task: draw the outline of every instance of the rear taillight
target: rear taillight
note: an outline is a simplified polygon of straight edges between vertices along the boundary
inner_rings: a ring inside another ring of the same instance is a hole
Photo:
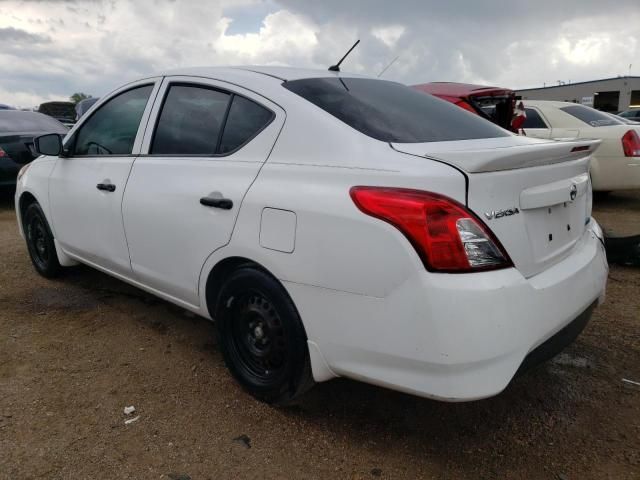
[[[8,157],[8,155],[2,148],[1,146],[0,149],[0,158],[7,157]]]
[[[625,133],[621,139],[624,153],[625,157],[640,157],[640,137],[636,130],[630,130]]]
[[[461,100],[457,102],[454,104],[477,115],[477,111],[474,109],[472,105],[471,105],[467,102],[463,100]]]
[[[456,273],[504,268],[512,266],[510,259],[498,241],[483,223],[471,212],[458,202],[442,195],[417,190],[398,188],[357,186],[350,189],[350,194],[357,207],[366,214],[389,223],[401,231],[414,247],[426,268],[431,271]]]

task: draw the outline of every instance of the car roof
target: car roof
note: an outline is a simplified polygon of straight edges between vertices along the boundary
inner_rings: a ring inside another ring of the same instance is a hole
[[[345,72],[334,72],[323,69],[299,68],[279,66],[267,66],[250,65],[246,66],[197,67],[174,69],[159,73],[162,76],[195,76],[211,78],[217,78],[223,75],[241,75],[248,78],[252,77],[257,78],[271,77],[281,81],[285,81],[296,80],[306,78],[331,77],[351,77],[372,78],[363,75]]]
[[[0,110],[0,115],[5,116],[25,117],[29,117],[36,118],[34,117],[45,118],[50,118],[57,121],[57,120],[50,116],[42,113],[29,110],[5,109]],[[6,117],[9,118],[11,117]]]
[[[572,102],[557,101],[549,100],[533,100],[523,99],[522,101],[526,107],[527,106],[551,107],[560,108],[568,106],[582,105],[581,104]],[[586,106],[592,108],[592,107]]]
[[[443,95],[457,97],[465,97],[471,95],[477,95],[498,94],[502,95],[506,93],[513,93],[513,91],[507,88],[473,84],[450,82],[431,82],[429,83],[414,85],[411,87],[436,95]]]
[[[31,111],[13,110],[0,110],[0,116],[4,119],[12,119],[16,118],[21,120],[28,119],[40,119],[48,123],[51,127],[46,131],[50,133],[50,132],[54,125],[58,126],[59,130],[53,133],[66,133],[68,130],[68,128],[58,120],[48,115],[38,112]]]

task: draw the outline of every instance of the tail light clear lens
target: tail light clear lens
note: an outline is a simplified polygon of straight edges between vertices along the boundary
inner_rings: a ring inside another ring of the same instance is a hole
[[[640,137],[636,130],[629,130],[623,135],[622,140],[622,144],[625,157],[640,157]]]
[[[387,222],[400,230],[411,243],[427,269],[433,271],[455,273],[498,269],[512,266],[510,259],[498,241],[480,219],[462,205],[454,200],[438,194],[416,190],[399,188],[358,186],[351,188],[350,194],[355,204],[363,213]]]

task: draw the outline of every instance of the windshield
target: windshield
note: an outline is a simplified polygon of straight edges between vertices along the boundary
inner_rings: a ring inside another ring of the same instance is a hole
[[[65,126],[55,119],[46,115],[34,112],[28,112],[13,110],[2,110],[0,113],[0,134],[5,133],[14,133],[27,132],[32,133],[36,132],[49,133],[57,133],[66,134],[68,129]]]
[[[509,136],[508,132],[489,122],[452,104],[398,83],[366,78],[316,78],[288,81],[282,84],[285,88],[297,94],[364,134],[381,141],[403,143],[415,143],[490,138]]]
[[[593,127],[598,127],[616,125],[623,125],[622,121],[592,108],[580,105],[573,105],[571,106],[562,107],[561,110],[575,117]]]

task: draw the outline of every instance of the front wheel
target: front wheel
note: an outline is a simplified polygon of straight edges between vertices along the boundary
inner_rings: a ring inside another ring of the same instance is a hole
[[[26,241],[31,260],[37,272],[44,277],[51,278],[57,276],[60,272],[61,268],[58,259],[53,236],[50,229],[43,211],[38,203],[32,203],[25,211],[23,219],[23,224]]]
[[[253,396],[268,403],[284,405],[290,403],[313,385],[305,332],[295,306],[281,284],[267,273],[253,266],[246,266],[235,270],[228,278],[222,287],[218,298],[215,318],[225,363],[238,382]]]

